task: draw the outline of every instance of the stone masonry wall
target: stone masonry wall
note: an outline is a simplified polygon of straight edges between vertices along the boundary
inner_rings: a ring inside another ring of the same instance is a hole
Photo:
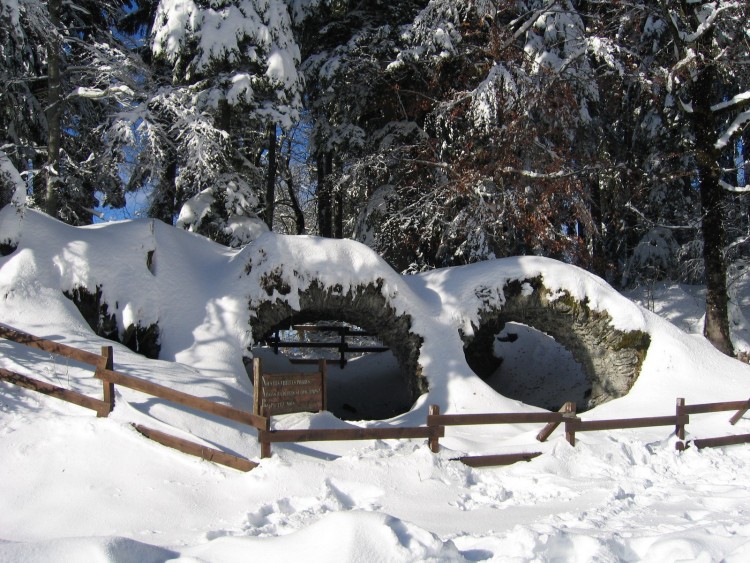
[[[335,287],[324,288],[321,284],[314,282],[299,294],[300,310],[294,310],[286,301],[276,300],[275,302],[265,301],[255,308],[250,320],[253,338],[257,340],[279,327],[291,322],[298,323],[326,320],[335,320],[347,322],[378,335],[384,344],[389,347],[399,363],[404,382],[408,388],[414,400],[427,391],[427,381],[421,374],[418,359],[423,339],[411,332],[411,317],[407,315],[397,315],[393,307],[387,302],[382,293],[382,279],[375,282],[353,288],[344,293]],[[268,289],[284,290],[284,288],[269,288]]]
[[[650,335],[639,331],[623,332],[613,328],[608,313],[592,311],[585,302],[576,301],[567,294],[552,299],[540,278],[510,282],[504,288],[506,301],[501,307],[487,306],[480,314],[480,323],[473,336],[462,335],[468,363],[481,377],[489,376],[502,362],[493,355],[494,338],[503,328],[506,322],[518,322],[546,333],[568,349],[582,366],[591,385],[591,393],[588,399],[588,408],[627,394],[637,378],[650,343]],[[532,287],[533,291],[522,290],[524,283]]]

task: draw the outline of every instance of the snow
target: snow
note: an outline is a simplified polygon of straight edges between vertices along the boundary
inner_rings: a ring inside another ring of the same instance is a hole
[[[0,3],[2,10],[0,14],[8,21],[9,27],[17,36],[23,35],[20,28],[20,20],[21,12],[18,0],[3,0]]]
[[[160,2],[155,19],[152,41],[153,54],[184,70],[185,76],[176,77],[179,81],[199,79],[206,76],[217,78],[208,95],[209,99],[224,97],[232,105],[255,106],[256,111],[289,129],[297,119],[301,102],[300,91],[302,78],[298,70],[301,53],[291,31],[291,16],[285,3],[260,0],[243,0],[228,2],[197,3],[191,0],[167,0]],[[271,83],[282,86],[283,91],[278,91],[272,100],[263,99]],[[217,65],[233,67],[229,75],[214,72]],[[248,68],[265,67],[265,71],[249,72]]]
[[[290,88],[299,80],[296,69],[297,63],[289,53],[276,48],[273,48],[268,57],[266,75],[272,80],[284,85],[285,87]]]
[[[114,413],[102,419],[79,407],[0,382],[0,561],[275,561],[723,561],[744,562],[750,543],[750,448],[743,446],[677,452],[672,428],[582,433],[572,448],[558,429],[546,444],[535,441],[538,425],[449,427],[436,455],[420,440],[274,444],[273,455],[247,474],[194,458],[147,440],[130,427],[133,422],[259,461],[255,430],[209,417],[118,386]],[[366,247],[354,242],[263,234],[242,250],[230,250],[186,231],[143,219],[79,228],[63,225],[35,211],[7,206],[0,211],[0,239],[16,242],[16,251],[0,260],[0,319],[7,325],[94,352],[113,344],[115,369],[244,410],[251,407],[251,386],[241,358],[252,341],[248,323],[251,307],[262,298],[290,301],[314,280],[343,291],[377,278],[394,309],[412,315],[414,331],[425,339],[420,360],[431,389],[409,411],[388,421],[345,422],[328,413],[275,416],[276,428],[314,428],[424,423],[428,404],[439,404],[442,412],[521,412],[539,409],[499,395],[472,373],[464,359],[458,328],[470,330],[483,302],[504,303],[504,282],[542,277],[548,289],[587,300],[591,309],[609,312],[617,328],[646,330],[653,340],[639,377],[629,395],[582,414],[584,420],[673,414],[677,396],[691,403],[745,399],[750,395],[750,367],[717,353],[699,334],[700,293],[668,285],[628,299],[584,270],[539,257],[509,258],[411,276],[398,275]],[[79,284],[100,288],[123,330],[128,322],[159,323],[162,347],[160,360],[150,360],[94,335],[73,304],[61,294]],[[84,366],[0,339],[0,366],[97,396],[101,387]],[[523,368],[542,379],[576,370],[550,340],[517,325],[521,349],[506,360],[520,379]],[[734,428],[727,423],[730,413],[691,416],[688,439],[750,432],[747,415]],[[459,455],[543,451],[532,462],[475,470],[451,459]],[[290,293],[267,296],[259,280],[274,272],[290,285]]]

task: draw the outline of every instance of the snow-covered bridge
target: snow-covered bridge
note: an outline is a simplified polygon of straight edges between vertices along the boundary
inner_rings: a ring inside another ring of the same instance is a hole
[[[154,221],[135,221],[84,228],[69,227],[29,209],[18,215],[10,206],[3,210],[0,238],[14,257],[3,267],[14,292],[35,287],[51,300],[73,298],[95,332],[130,340],[135,349],[145,345],[132,335],[158,336],[158,358],[181,362],[208,373],[219,369],[242,373],[244,358],[253,353],[253,345],[275,328],[288,322],[345,321],[378,335],[398,361],[401,385],[410,405],[429,392],[428,401],[457,408],[455,386],[468,388],[493,408],[506,400],[483,382],[501,365],[494,343],[509,321],[529,326],[548,335],[567,348],[584,371],[587,387],[585,397],[560,397],[560,401],[577,400],[581,409],[626,394],[637,378],[650,343],[644,311],[596,277],[580,269],[553,260],[531,257],[503,259],[402,277],[368,247],[352,241],[276,235],[268,232],[240,251],[233,251],[191,234]],[[249,390],[249,380],[239,377],[238,385]],[[83,295],[96,297],[84,303]]]

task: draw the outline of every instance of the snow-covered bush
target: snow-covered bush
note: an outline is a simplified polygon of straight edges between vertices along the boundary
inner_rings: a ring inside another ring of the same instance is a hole
[[[672,278],[676,275],[677,261],[677,255],[679,251],[679,247],[670,230],[663,228],[653,228],[642,237],[634,251],[629,261],[624,274],[623,285],[627,286],[642,282],[650,282],[667,278]]]

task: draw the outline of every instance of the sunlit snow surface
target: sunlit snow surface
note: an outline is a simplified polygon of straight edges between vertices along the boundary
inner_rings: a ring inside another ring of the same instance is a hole
[[[579,434],[576,448],[569,447],[559,429],[546,444],[535,441],[538,425],[450,427],[439,454],[431,454],[423,440],[278,444],[256,470],[243,473],[181,454],[144,439],[129,424],[135,422],[257,460],[260,455],[255,433],[246,427],[222,423],[120,387],[115,411],[107,420],[69,404],[0,382],[0,561],[479,561],[746,561],[750,546],[750,445],[676,453],[671,428]],[[188,233],[146,220],[81,229],[69,227],[27,210],[21,217],[11,205],[0,212],[0,241],[18,243],[17,251],[0,260],[0,322],[94,352],[111,343],[95,336],[62,290],[100,285],[122,324],[158,322],[163,335],[161,360],[148,360],[115,344],[115,366],[118,370],[240,408],[251,409],[251,387],[241,359],[252,338],[247,321],[251,303],[267,296],[258,283],[263,272],[281,271],[296,291],[313,279],[347,288],[379,277],[394,309],[413,315],[413,330],[425,338],[420,360],[431,389],[409,412],[389,421],[357,424],[424,424],[428,404],[437,403],[443,412],[521,411],[534,409],[499,395],[472,373],[464,358],[458,328],[469,329],[477,311],[476,287],[502,288],[505,281],[542,275],[546,287],[589,299],[592,308],[608,311],[619,328],[647,330],[653,339],[640,377],[629,395],[585,413],[585,419],[673,414],[677,396],[691,403],[742,399],[750,396],[750,368],[716,353],[699,335],[687,333],[614,292],[604,282],[576,268],[537,258],[507,259],[402,278],[365,247],[352,242],[265,235],[241,251],[231,251]],[[90,369],[0,340],[0,366],[97,396],[100,388]],[[542,450],[534,461],[503,468],[472,469],[450,459],[462,455]],[[727,423],[730,413],[691,417],[688,438],[750,432],[747,416],[734,428]],[[682,328],[696,325],[701,310],[691,298],[665,302],[657,292],[649,296],[651,309],[666,314]],[[323,413],[290,415],[273,419],[277,428],[343,427],[349,424]],[[554,356],[541,365],[528,361],[530,371],[548,371]]]

